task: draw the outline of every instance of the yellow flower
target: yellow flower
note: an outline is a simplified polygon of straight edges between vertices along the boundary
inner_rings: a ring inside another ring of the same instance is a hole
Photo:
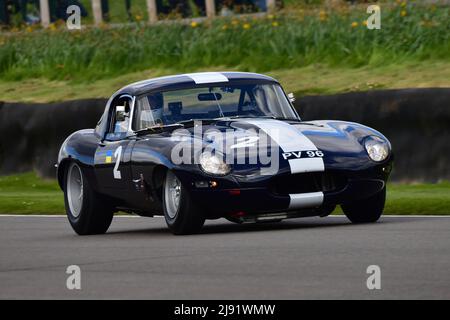
[[[367,20],[365,20],[361,23],[365,26],[367,26],[368,23]]]
[[[53,23],[52,22],[49,26],[49,28],[51,31],[55,31],[57,29],[55,24]]]
[[[407,11],[406,10],[402,10],[401,12],[401,16],[403,17],[407,16]]]
[[[268,19],[273,20],[274,19],[274,15],[270,14],[267,16]]]
[[[272,24],[273,27],[278,27],[279,25],[280,24],[276,21],[275,20]]]
[[[354,28],[358,27],[358,22],[354,21],[356,22],[352,22],[351,27]]]
[[[196,28],[198,25],[199,24],[195,21],[192,21],[190,25],[191,25],[192,28]]]
[[[28,33],[31,33],[33,31],[32,27],[28,26],[26,29],[27,34]]]
[[[142,20],[142,16],[138,14],[138,15],[135,16],[135,20],[137,21],[141,21]]]
[[[235,26],[239,24],[239,21],[235,19],[233,20],[231,21],[233,22],[231,22],[233,26]]]
[[[222,30],[227,30],[228,28],[228,24],[227,26],[226,24],[222,26]]]
[[[325,11],[321,10],[319,13],[319,20],[322,21],[326,21],[327,19],[327,13]]]
[[[251,28],[251,25],[249,23],[245,23],[244,25],[243,23],[243,28],[247,30]]]
[[[402,7],[405,7],[407,4],[406,0],[405,2],[404,0],[401,4]]]

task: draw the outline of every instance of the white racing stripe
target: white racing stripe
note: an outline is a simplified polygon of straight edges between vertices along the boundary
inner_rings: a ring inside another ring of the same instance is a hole
[[[274,120],[246,120],[244,121],[256,126],[262,130],[273,140],[279,145],[283,152],[292,152],[318,150],[314,143],[297,129],[289,124],[282,121]],[[316,157],[318,158],[303,158],[288,160],[291,171],[292,174],[310,172],[324,172],[324,163],[322,158]]]
[[[203,73],[198,73],[184,74],[194,80],[196,84],[219,83],[220,82],[228,82],[229,80],[226,76],[220,73],[216,72],[205,72]]]
[[[319,206],[323,203],[323,199],[324,195],[323,192],[311,192],[313,193],[291,194],[289,195],[290,197],[289,209],[299,209],[304,208],[315,207]]]
[[[284,153],[288,152],[309,151],[316,151],[318,150],[314,143],[297,129],[289,124],[282,121],[264,119],[266,120],[244,120],[247,122],[258,127],[262,130],[273,140],[277,143]],[[316,157],[314,158],[303,158],[288,160],[290,168],[291,174],[311,172],[324,172],[324,163],[322,157]],[[324,196],[323,192],[312,192],[314,193],[290,194],[290,198],[289,209],[298,209],[312,207],[317,207],[322,205]]]
[[[314,172],[323,172],[324,170],[324,166],[323,159],[321,158],[300,158],[302,159],[298,159],[288,160],[291,169],[291,173]]]

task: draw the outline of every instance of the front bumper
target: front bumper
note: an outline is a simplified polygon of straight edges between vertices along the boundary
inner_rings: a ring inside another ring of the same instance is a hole
[[[340,170],[327,170],[316,175],[339,177],[331,186],[327,183],[319,183],[313,187],[314,180],[304,174],[292,175],[287,172],[250,182],[242,177],[207,177],[200,175],[190,176],[186,173],[180,173],[179,177],[184,185],[188,188],[191,197],[194,202],[203,208],[208,218],[215,218],[233,215],[253,215],[278,212],[302,212],[306,215],[321,215],[326,209],[337,205],[365,199],[381,191],[385,186],[392,168],[391,162],[377,165],[362,171]],[[198,187],[197,181],[204,181],[208,182],[207,186]],[[273,188],[275,180],[283,188]]]

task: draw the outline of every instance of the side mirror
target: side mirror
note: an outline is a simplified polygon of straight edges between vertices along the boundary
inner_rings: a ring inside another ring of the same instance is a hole
[[[294,97],[294,93],[289,93],[288,96],[289,101],[293,104],[296,100],[295,95]]]
[[[125,110],[125,106],[116,106],[116,114],[115,118],[116,122],[121,122],[125,121],[126,115]]]

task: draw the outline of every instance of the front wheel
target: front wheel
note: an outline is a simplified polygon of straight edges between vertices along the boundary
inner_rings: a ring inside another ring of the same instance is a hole
[[[343,211],[349,220],[353,223],[369,223],[376,222],[381,216],[383,212],[385,204],[386,194],[386,186],[382,190],[369,198],[355,202],[347,204],[341,206]]]
[[[170,230],[176,235],[191,234],[199,232],[205,221],[203,214],[199,209],[192,201],[187,191],[173,172],[167,171],[164,182],[163,191],[163,205],[165,220]]]
[[[70,223],[75,232],[80,235],[102,234],[107,231],[111,223],[113,216],[113,209],[106,201],[102,201],[101,196],[95,193],[86,177],[77,163],[73,162],[67,168],[65,172],[65,185],[64,196],[66,212]]]

